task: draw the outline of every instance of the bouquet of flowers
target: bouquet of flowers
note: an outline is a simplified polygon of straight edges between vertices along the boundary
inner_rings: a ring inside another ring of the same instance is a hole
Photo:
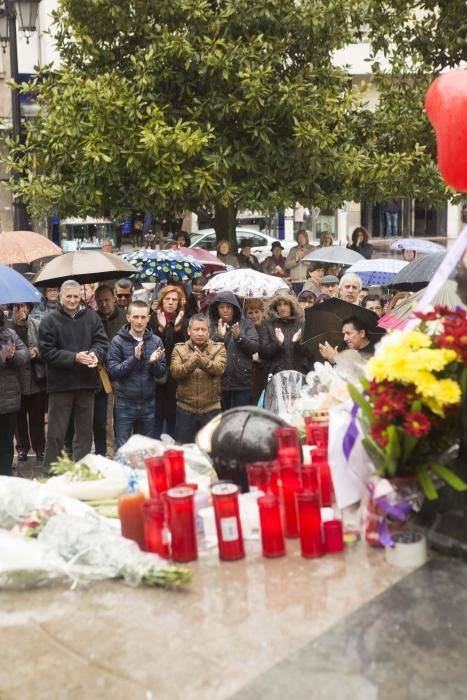
[[[427,498],[431,500],[437,498],[436,481],[443,481],[457,490],[467,490],[467,485],[445,464],[460,442],[462,419],[462,413],[466,408],[467,384],[467,313],[462,309],[453,310],[437,306],[431,313],[417,314],[421,321],[419,329],[411,331],[397,331],[387,336],[379,343],[375,355],[367,364],[366,377],[362,382],[363,391],[353,385],[349,388],[352,398],[359,406],[365,434],[363,441],[364,447],[376,466],[378,475],[386,478],[412,476],[417,477]]]

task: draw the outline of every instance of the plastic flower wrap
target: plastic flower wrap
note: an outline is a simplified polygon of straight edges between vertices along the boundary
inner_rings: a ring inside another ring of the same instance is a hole
[[[431,499],[438,497],[432,476],[436,476],[458,490],[466,490],[467,486],[445,464],[460,439],[462,404],[466,372],[467,322],[465,310],[456,311],[435,307],[434,311],[420,316],[422,323],[418,331],[397,331],[385,337],[378,345],[374,357],[368,361],[365,378],[361,383],[362,389],[350,386],[352,398],[360,407],[366,434],[362,442],[381,475],[387,477],[416,475],[427,497]]]

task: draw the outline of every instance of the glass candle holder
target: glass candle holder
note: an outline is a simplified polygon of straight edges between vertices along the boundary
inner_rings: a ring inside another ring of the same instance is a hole
[[[141,550],[145,550],[146,546],[142,508],[142,503],[145,501],[143,492],[134,492],[136,493],[123,494],[119,497],[118,504],[118,510],[121,526],[121,533],[123,537],[130,539],[136,542]]]
[[[302,465],[300,472],[300,478],[301,486],[303,490],[314,491],[320,492],[320,488],[319,469],[317,465],[313,464],[314,465]]]
[[[331,471],[327,458],[327,449],[319,448],[314,452],[313,459],[313,464],[318,467],[319,473],[321,500],[322,507],[327,507],[332,505],[334,494]]]
[[[286,466],[295,468],[299,468],[301,463],[301,448],[297,446],[289,447],[282,447],[277,450],[277,460],[280,466]]]
[[[300,443],[297,428],[290,426],[283,426],[275,428],[276,444],[277,450],[283,448],[294,447],[300,449]]]
[[[259,512],[263,556],[268,558],[285,556],[286,551],[282,523],[279,499],[275,496],[271,494],[260,497],[257,501]]]
[[[212,501],[214,509],[220,559],[226,561],[241,559],[245,556],[242,531],[240,519],[238,495],[239,491],[238,486],[232,483],[224,482],[215,484],[211,488]]]
[[[297,516],[296,501],[295,496],[296,492],[300,487],[298,476],[296,469],[289,467],[280,467],[280,492],[284,516],[284,530],[286,538],[296,538],[299,534]]]
[[[146,546],[146,550],[154,553],[165,559],[169,559],[169,534],[166,520],[165,505],[163,501],[159,499],[148,499],[143,501],[142,508]]]
[[[189,488],[178,487],[171,489],[167,492],[168,514],[168,519],[171,535],[171,554],[173,561],[182,562],[186,562],[196,560],[198,556],[195,524],[194,503],[194,491]]]
[[[165,461],[163,457],[149,457],[144,459],[145,467],[146,465],[150,497],[153,498],[157,498],[162,493],[168,490],[168,481]]]
[[[185,465],[184,454],[182,450],[174,449],[170,449],[163,454],[166,461],[167,471],[170,488],[173,488],[185,482]]]
[[[280,477],[280,469],[277,461],[272,461],[269,474],[269,481],[267,489],[267,493],[271,493],[278,498],[280,497],[280,486],[281,482]]]
[[[245,464],[250,490],[257,489],[266,493],[269,480],[269,475],[272,462],[264,461]]]
[[[316,491],[298,491],[296,496],[301,552],[302,556],[306,558],[318,557],[322,556],[324,552],[322,538],[322,528],[320,510],[319,493]]]
[[[327,448],[329,437],[329,424],[327,415],[325,419],[319,419],[314,416],[306,416],[304,420],[305,424],[305,430],[307,442],[310,445],[314,445]]]
[[[330,520],[323,523],[324,534],[324,543],[326,551],[330,553],[335,553],[343,551],[344,549],[343,528],[342,521],[338,520]]]

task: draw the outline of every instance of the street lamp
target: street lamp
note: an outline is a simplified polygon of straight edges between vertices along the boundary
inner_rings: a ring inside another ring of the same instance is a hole
[[[17,13],[19,17],[19,31],[25,33],[27,44],[32,35],[36,30],[36,24],[39,0],[3,0],[0,10],[0,44],[4,51],[9,43],[10,72],[12,81],[17,83],[19,79],[16,25]],[[12,98],[12,130],[14,141],[22,142],[21,114],[20,105],[20,93],[17,87],[11,90]],[[13,208],[14,230],[25,230],[27,226],[27,216],[25,206],[20,198],[14,197],[13,202]],[[14,173],[14,178],[19,179],[19,173]]]

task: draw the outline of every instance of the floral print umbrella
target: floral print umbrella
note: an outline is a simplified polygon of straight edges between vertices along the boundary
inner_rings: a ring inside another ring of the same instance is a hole
[[[133,280],[143,283],[178,282],[183,282],[195,279],[203,274],[203,265],[190,256],[173,250],[141,250],[130,253],[123,254],[122,257],[136,267],[139,270],[131,276]]]

